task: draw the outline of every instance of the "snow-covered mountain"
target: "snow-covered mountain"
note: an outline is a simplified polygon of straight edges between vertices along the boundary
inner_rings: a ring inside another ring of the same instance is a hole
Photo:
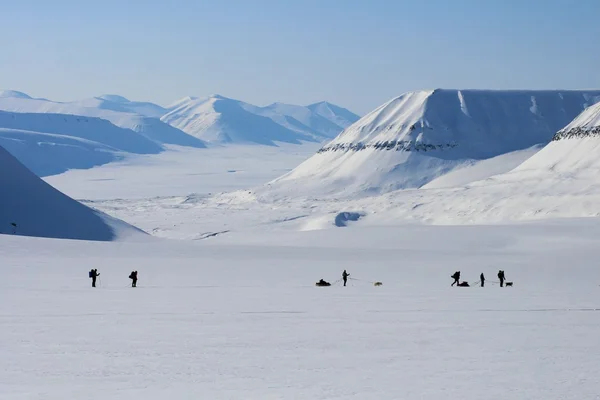
[[[156,115],[166,111],[159,106],[149,103],[132,102],[119,96],[107,95],[96,98],[64,103],[41,99],[34,99],[20,92],[6,91],[0,97],[0,110],[24,113],[44,113],[67,114],[99,118],[107,120],[119,127],[132,130],[142,136],[159,144],[169,144],[201,148],[206,146],[201,140],[190,136],[180,130],[160,121],[158,117],[148,116],[143,114],[152,114]]]
[[[344,129],[351,125],[360,119],[359,116],[346,109],[325,101],[312,104],[306,107],[314,113],[330,121],[341,128]]]
[[[23,92],[12,90],[3,90],[1,91],[0,92],[0,98],[15,98],[28,99],[32,99],[32,97]]]
[[[144,102],[132,101],[122,96],[116,95],[107,94],[99,96],[70,103],[84,107],[89,107],[109,110],[121,112],[138,114],[146,117],[159,118],[167,113],[167,109],[151,102]]]
[[[28,168],[40,176],[57,174],[73,168],[88,168],[120,159],[123,153],[146,154],[156,154],[162,151],[162,146],[131,130],[118,127],[104,119],[65,114],[39,113],[20,113],[0,111],[0,144]]]
[[[170,112],[161,118],[166,122],[194,136],[210,142],[221,143],[252,143],[272,145],[276,142],[297,143],[304,141],[323,141],[333,137],[343,130],[351,120],[356,121],[358,117],[347,110],[325,103],[316,104],[307,107],[277,103],[264,107],[260,107],[218,95],[205,98],[186,97],[169,107]]]
[[[63,194],[42,180],[17,161],[17,159],[0,146],[0,187],[2,187],[2,196],[0,196],[0,234],[10,234],[54,238],[108,241],[131,234],[143,233],[137,229],[123,222],[91,209]]]
[[[312,157],[292,171],[268,185],[268,191],[292,194],[326,193],[339,195],[348,194],[375,194],[399,189],[419,187],[455,169],[482,160],[548,143],[556,132],[566,125],[586,107],[600,100],[600,91],[502,91],[480,90],[437,90],[406,93],[384,104],[349,127]]]
[[[600,102],[587,108],[569,124],[555,134],[551,142],[537,153],[516,168],[512,173],[552,175],[556,179],[562,177],[568,180],[578,179],[587,185],[600,183],[598,176],[600,169]]]

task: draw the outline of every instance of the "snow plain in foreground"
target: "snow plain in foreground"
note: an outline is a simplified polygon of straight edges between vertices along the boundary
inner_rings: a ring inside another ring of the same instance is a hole
[[[600,316],[599,289],[600,223],[593,219],[515,225],[455,227],[423,226],[356,228],[233,238],[219,236],[204,241],[174,241],[149,238],[147,242],[90,242],[1,236],[0,323],[2,338],[0,346],[0,398],[5,399],[152,399],[177,398],[245,399],[484,399],[596,399],[600,390],[598,377]],[[489,279],[487,287],[451,288],[449,274],[461,269],[464,279],[474,283],[482,271]],[[335,282],[344,268],[355,278],[348,287],[316,288],[313,283],[320,278]],[[497,269],[504,269],[515,287],[502,289],[493,283]],[[92,289],[86,271],[97,267],[101,275],[97,289]],[[129,287],[128,273],[135,268],[141,277],[136,290]],[[372,281],[383,281],[383,287],[373,287]]]

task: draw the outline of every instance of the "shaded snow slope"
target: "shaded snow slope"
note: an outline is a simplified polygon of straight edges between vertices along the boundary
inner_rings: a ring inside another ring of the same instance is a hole
[[[120,159],[124,153],[147,154],[156,154],[162,151],[162,146],[131,130],[118,127],[103,119],[91,117],[64,114],[40,113],[20,113],[0,111],[0,144],[19,159],[28,168],[40,176],[46,176],[63,172],[73,168],[88,168]]]
[[[14,129],[0,128],[0,144],[36,175],[41,176],[55,175],[73,169],[87,169],[121,159],[120,153],[113,148],[100,143],[75,137]]]
[[[0,184],[2,191],[0,198],[0,233],[55,238],[106,241],[114,240],[119,236],[139,232],[136,228],[89,208],[58,191],[39,178],[26,168],[2,147],[0,147]]]
[[[99,118],[65,114],[43,113],[24,113],[0,111],[0,127],[71,136],[94,141],[127,152],[141,154],[155,154],[163,150],[161,146],[131,130],[119,127],[103,119]]]
[[[272,145],[276,142],[297,143],[301,141],[322,141],[334,137],[345,128],[348,119],[358,119],[358,117],[346,110],[328,103],[321,103],[306,107],[279,103],[275,103],[265,107],[260,107],[218,95],[206,98],[185,97],[169,107],[169,113],[163,116],[162,120],[192,135],[211,142],[222,143],[252,143]]]
[[[517,91],[437,90],[410,92],[391,100],[353,124],[311,158],[289,173],[271,183],[267,190],[279,195],[324,194],[348,195],[381,193],[406,188],[419,187],[457,168],[472,165],[474,160],[483,160],[549,142],[556,132],[567,124],[586,107],[600,99],[600,91]]]
[[[344,129],[351,125],[360,119],[359,116],[346,109],[330,103],[328,102],[320,102],[305,106],[314,113],[322,117],[327,119],[335,124],[341,128]]]
[[[25,98],[21,96],[0,97],[0,110],[24,113],[53,113],[77,115],[104,119],[119,127],[132,130],[142,136],[159,144],[169,144],[203,148],[205,144],[200,140],[190,136],[180,130],[162,122],[157,118],[135,113],[136,112],[154,114],[160,112],[150,103],[131,102],[123,98],[120,102],[113,96],[95,98],[79,101],[64,103],[40,99]],[[154,108],[154,112],[148,110]]]
[[[0,92],[0,98],[15,98],[28,99],[32,99],[32,97],[22,92],[13,90],[3,90],[1,91]]]
[[[473,160],[460,166],[448,173],[437,178],[422,186],[422,189],[451,188],[459,187],[497,175],[507,172],[517,167],[534,155],[544,147],[541,145],[537,145],[527,149],[511,152],[487,159],[483,160]]]

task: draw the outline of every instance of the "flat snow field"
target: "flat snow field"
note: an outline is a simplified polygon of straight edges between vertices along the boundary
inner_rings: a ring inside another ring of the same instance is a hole
[[[39,400],[287,399],[466,400],[565,400],[600,399],[600,220],[596,218],[552,220],[483,226],[427,226],[393,219],[378,227],[377,214],[339,228],[332,223],[336,211],[355,211],[361,203],[339,203],[304,199],[296,204],[256,202],[249,192],[210,197],[208,192],[253,188],[294,167],[313,152],[308,146],[275,148],[243,147],[230,149],[176,150],[155,156],[141,156],[85,171],[72,171],[45,179],[62,191],[164,238],[133,236],[125,241],[97,242],[41,239],[0,235],[0,399]],[[486,287],[450,288],[451,274],[458,269],[471,284],[484,272],[488,280]],[[450,212],[439,197],[416,191],[419,202],[431,201],[430,209],[443,216]],[[346,268],[352,277],[347,287],[316,288],[313,283],[322,278],[335,283]],[[495,275],[502,268],[515,287],[498,288]],[[307,230],[314,215],[328,217],[321,229]],[[101,273],[96,290],[87,276],[92,267]],[[128,277],[131,270],[139,270],[138,288],[132,289]],[[385,206],[386,198],[369,207]],[[426,207],[412,207],[412,214]]]
[[[220,236],[200,241],[181,241],[153,238],[107,243],[0,236],[0,399],[9,399],[379,399],[512,399],[600,399],[600,268],[600,221],[591,219],[513,225],[448,227],[441,226],[353,227],[305,232],[264,233],[262,241],[246,235]],[[504,269],[515,287],[502,289],[489,281],[487,287],[451,288],[449,275],[460,269],[466,281],[475,282],[482,271],[493,282],[498,269]],[[313,283],[320,278],[335,282],[344,268],[355,278],[348,287],[316,288]],[[97,289],[92,289],[86,271],[97,267],[101,275]],[[138,288],[129,288],[128,273],[139,270]],[[382,287],[373,287],[371,281],[383,281]]]
[[[71,170],[65,173],[43,178],[50,184],[76,199],[112,199],[116,198],[137,199],[152,198],[158,196],[176,196],[197,193],[203,194],[250,188],[261,185],[288,172],[315,153],[321,145],[317,143],[305,143],[301,145],[279,144],[279,146],[243,146],[213,147],[206,149],[199,149],[176,146],[169,146],[170,151],[155,155],[129,155],[124,161],[112,163],[86,170]]]

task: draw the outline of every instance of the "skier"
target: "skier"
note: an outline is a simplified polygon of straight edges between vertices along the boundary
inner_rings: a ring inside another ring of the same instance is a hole
[[[483,273],[481,273],[480,276],[480,286],[483,287],[484,287],[485,282],[485,278]]]
[[[89,271],[89,276],[92,280],[92,287],[96,288],[96,280],[99,275],[100,275],[97,270],[98,269],[93,269]]]
[[[345,269],[342,274],[343,284],[343,286],[346,286],[347,284],[348,277],[350,276]]]
[[[497,275],[499,279],[500,283],[500,287],[503,287],[504,285],[505,278],[505,274],[503,270],[499,270],[498,275]]]
[[[129,276],[130,279],[132,279],[132,287],[136,287],[138,278],[137,274],[139,273],[136,271],[132,271],[130,275]]]
[[[454,286],[456,283],[457,287],[460,283],[459,281],[460,277],[460,271],[457,271],[450,277],[454,279],[454,281],[451,286]]]

